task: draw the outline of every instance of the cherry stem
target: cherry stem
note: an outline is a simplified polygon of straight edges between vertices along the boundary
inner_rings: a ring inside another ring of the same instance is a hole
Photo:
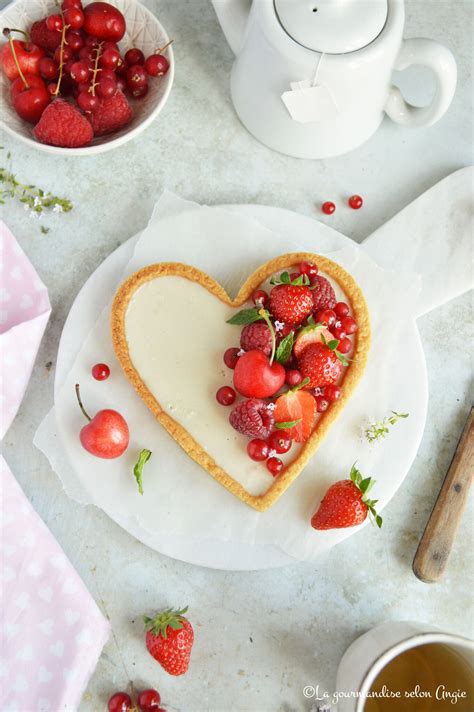
[[[28,33],[20,29],[16,28],[4,28],[2,32],[4,36],[8,38],[10,33],[13,32],[19,33],[23,35],[28,39],[29,39],[29,37]]]
[[[8,42],[11,50],[14,61],[20,77],[26,89],[31,88],[24,76],[20,67],[16,53],[13,40],[13,39],[9,30],[7,34],[5,29],[3,34],[8,38]]]
[[[55,91],[54,90],[53,95],[57,97],[60,92],[60,87],[63,76],[64,66],[65,64],[63,59],[64,51],[64,45],[68,44],[65,37],[67,29],[71,26],[64,24],[64,17],[61,11],[61,16],[63,19],[63,23],[61,39],[60,50],[60,54],[59,75]]]
[[[172,44],[174,40],[172,39],[166,44],[162,47],[158,49],[156,49],[154,53],[157,54],[161,54]]]
[[[80,394],[80,388],[79,384],[76,384],[75,387],[76,396],[78,401],[79,406],[82,412],[86,418],[89,422],[93,419],[89,416],[83,405],[82,400]]]
[[[266,310],[262,308],[258,312],[260,316],[264,319],[267,324],[271,334],[272,342],[272,348],[270,360],[269,362],[271,366],[275,357],[276,349],[276,340],[275,331],[270,319]]]
[[[97,73],[101,71],[98,65],[102,53],[103,41],[96,46],[95,51],[96,55],[94,61],[94,65],[93,74],[92,78],[91,85],[88,90],[94,97],[95,95],[95,89],[97,85],[98,87],[98,82],[96,82]]]

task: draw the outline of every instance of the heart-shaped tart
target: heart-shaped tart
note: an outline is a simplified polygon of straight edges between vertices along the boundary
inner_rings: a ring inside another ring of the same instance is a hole
[[[290,253],[265,263],[246,280],[235,299],[231,299],[220,284],[199,269],[180,263],[158,263],[139,270],[120,286],[112,307],[112,336],[116,355],[128,379],[161,424],[190,457],[233,494],[257,510],[264,511],[272,505],[300,473],[342,410],[365,369],[370,343],[370,327],[367,307],[361,290],[349,273],[328,258],[308,253]]]

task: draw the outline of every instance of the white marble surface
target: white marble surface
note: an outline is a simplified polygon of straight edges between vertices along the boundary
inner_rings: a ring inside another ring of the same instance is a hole
[[[456,169],[472,162],[469,71],[472,65],[471,27],[473,7],[471,0],[407,1],[407,36],[424,35],[445,42],[454,50],[459,64],[459,86],[450,112],[432,129],[408,131],[386,121],[373,139],[350,155],[319,162],[304,162],[272,153],[247,134],[234,115],[228,94],[228,77],[232,58],[209,3],[204,0],[150,0],[149,4],[175,39],[177,70],[175,88],[159,120],[138,139],[109,154],[73,160],[40,155],[5,137],[1,143],[12,152],[13,169],[19,178],[74,199],[72,214],[44,219],[51,230],[46,236],[20,206],[9,203],[4,210],[5,218],[49,288],[53,313],[22,408],[3,444],[4,453],[32,503],[54,533],[113,626],[113,633],[80,706],[83,712],[105,709],[108,694],[134,680],[136,684],[157,685],[170,712],[306,712],[311,703],[302,696],[303,685],[318,684],[331,690],[339,660],[345,648],[361,632],[386,619],[419,619],[465,635],[472,631],[472,509],[465,515],[445,579],[434,587],[422,584],[411,574],[411,563],[418,541],[451,458],[472,400],[469,348],[472,343],[471,299],[466,295],[422,318],[419,323],[428,363],[430,398],[428,424],[417,459],[402,489],[385,510],[385,525],[381,532],[369,527],[334,550],[328,558],[273,571],[240,574],[200,569],[165,558],[138,543],[93,507],[83,508],[68,499],[41,454],[31,445],[34,431],[52,402],[54,363],[60,332],[69,308],[82,283],[106,255],[146,223],[151,207],[164,185],[190,199],[211,204],[256,202],[282,206],[319,217],[317,203],[334,198],[341,208],[329,219],[335,228],[360,241],[426,189]],[[143,645],[141,615],[165,604],[187,604],[197,633],[191,671],[182,679],[169,678],[149,657]],[[411,97],[428,98],[431,84],[423,72],[413,69],[404,80]],[[342,207],[343,198],[355,191],[366,197],[364,209],[356,213]]]

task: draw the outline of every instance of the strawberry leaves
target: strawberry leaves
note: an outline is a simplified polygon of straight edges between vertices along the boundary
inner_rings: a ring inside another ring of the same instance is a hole
[[[350,471],[350,479],[362,493],[362,502],[365,503],[368,509],[371,520],[380,528],[381,528],[383,521],[382,517],[377,514],[375,507],[378,501],[369,499],[367,495],[376,482],[370,477],[364,478],[361,473],[356,467],[356,463],[355,462]]]
[[[346,368],[349,364],[349,360],[341,353],[337,349],[340,342],[338,339],[333,339],[327,342],[323,334],[321,334],[321,339],[322,343],[326,346],[332,351],[333,351],[339,360]]]
[[[140,453],[136,464],[135,464],[133,472],[138,486],[138,491],[142,496],[144,492],[143,487],[143,470],[144,466],[148,461],[152,455],[151,451],[147,449],[143,449]]]
[[[283,284],[295,286],[308,286],[310,283],[309,277],[305,274],[301,274],[297,277],[292,280],[290,274],[286,272],[281,273],[279,278],[275,277],[271,277],[270,284],[273,285]]]
[[[167,609],[153,618],[146,616],[143,617],[146,632],[150,631],[155,637],[160,636],[166,640],[167,638],[167,630],[169,626],[173,630],[179,630],[183,627],[184,615],[187,611],[188,607],[183,608],[185,609],[177,610]]]

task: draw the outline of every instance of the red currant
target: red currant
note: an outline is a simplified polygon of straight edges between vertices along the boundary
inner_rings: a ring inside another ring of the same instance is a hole
[[[59,74],[59,67],[58,63],[54,60],[48,57],[42,57],[39,62],[38,68],[41,76],[45,79],[49,80],[53,80],[57,78]]]
[[[334,213],[336,209],[336,207],[334,203],[330,201],[327,201],[322,204],[322,212],[327,215],[330,215]]]
[[[89,68],[85,61],[81,61],[73,62],[69,70],[70,75],[75,82],[80,84],[86,82],[89,77]]]
[[[109,98],[115,95],[117,88],[116,80],[108,77],[101,77],[96,88],[97,94],[102,98]]]
[[[292,282],[297,279],[301,276],[300,272],[291,272],[290,275],[290,279]]]
[[[318,268],[315,264],[308,262],[301,262],[299,266],[299,270],[301,274],[305,274],[310,278],[316,276],[318,273]]]
[[[137,89],[147,85],[148,79],[147,74],[143,66],[136,64],[128,68],[126,76],[128,85],[131,90]]]
[[[125,54],[125,60],[129,66],[136,65],[145,65],[145,57],[143,53],[139,48],[133,48],[128,50]]]
[[[317,410],[318,413],[322,413],[326,411],[329,406],[329,401],[325,397],[320,395],[321,396],[316,396],[316,400]]]
[[[98,46],[99,42],[99,40],[95,37],[91,35],[87,35],[85,39],[85,44],[88,48],[94,49]]]
[[[46,17],[46,26],[48,30],[52,31],[56,30],[57,31],[61,31],[63,26],[63,20],[59,14],[54,14]]]
[[[108,365],[103,363],[98,363],[93,366],[92,370],[92,374],[93,378],[99,381],[105,380],[109,377],[110,373],[110,369]]]
[[[72,30],[67,30],[65,37],[67,44],[73,52],[77,52],[84,47],[84,40],[82,36],[79,32]]]
[[[80,8],[76,7],[71,7],[64,10],[63,15],[65,24],[68,25],[71,29],[76,30],[80,29],[84,23],[84,14]]]
[[[75,7],[81,9],[82,9],[82,5],[80,0],[63,0],[62,4],[61,6],[63,11],[67,10],[67,9]]]
[[[335,311],[328,309],[320,310],[316,313],[316,322],[320,323],[329,328],[335,325],[337,319]]]
[[[108,702],[108,712],[129,712],[132,708],[133,703],[131,697],[126,693],[122,692],[118,692],[111,696]]]
[[[121,76],[117,76],[116,79],[117,90],[122,92],[123,93],[125,92],[127,88],[127,84],[125,79]]]
[[[47,89],[50,95],[52,96],[56,96],[57,94],[57,86],[58,86],[56,82],[52,82],[47,85]]]
[[[72,59],[74,55],[73,50],[66,46],[60,47],[60,46],[56,48],[53,56],[55,61],[60,65],[61,61],[65,63]]]
[[[331,402],[332,402],[340,398],[342,392],[340,388],[334,385],[329,385],[324,388],[324,398]]]
[[[231,369],[235,369],[235,367],[239,358],[239,348],[230,348],[225,351],[223,358],[224,362],[227,367]]]
[[[219,388],[216,394],[216,399],[221,405],[228,406],[233,404],[236,398],[236,393],[234,389],[228,386],[224,386]]]
[[[86,89],[81,91],[77,97],[77,104],[84,112],[88,112],[93,113],[99,109],[100,105],[100,101],[99,97],[91,94],[88,90],[88,85],[85,85]]]
[[[261,439],[253,439],[248,443],[247,448],[247,452],[250,458],[255,461],[263,461],[268,458],[269,450],[270,449],[268,444],[265,440]]]
[[[110,69],[114,70],[119,64],[122,60],[121,56],[119,51],[115,49],[110,48],[103,51],[99,61],[100,65],[103,69]]]
[[[336,321],[335,325],[333,325],[330,329],[330,330],[334,337],[340,341],[342,341],[346,336],[346,334],[343,328],[340,321]]]
[[[145,68],[147,72],[150,76],[162,76],[168,72],[169,68],[169,63],[168,59],[164,56],[159,54],[153,54],[146,59],[145,64]]]
[[[361,208],[363,204],[363,200],[361,196],[357,195],[353,195],[349,198],[348,203],[349,205],[352,209],[357,210]]]
[[[350,351],[352,347],[352,343],[350,339],[346,337],[344,337],[344,338],[340,340],[337,349],[341,354],[346,354]]]
[[[278,430],[271,433],[267,441],[270,448],[280,454],[285,453],[289,451],[292,445],[292,440],[289,436],[287,431],[283,430]]]
[[[266,463],[267,468],[272,476],[275,477],[279,475],[283,468],[283,463],[281,459],[274,457],[270,457]]]
[[[131,95],[136,99],[140,99],[147,95],[149,89],[148,84],[144,85],[130,90]]]
[[[137,700],[138,707],[141,712],[158,712],[159,707],[161,699],[160,694],[156,690],[152,689],[148,689],[143,691],[139,693]]]
[[[257,306],[261,306],[261,307],[265,306],[269,298],[267,293],[263,290],[258,290],[254,291],[251,298],[252,298],[252,302]]]
[[[339,302],[335,304],[334,310],[335,312],[338,317],[341,318],[348,315],[350,311],[349,306],[344,302]]]
[[[295,369],[291,369],[286,372],[285,380],[287,384],[292,387],[299,385],[303,379],[301,374],[299,370]]]
[[[356,322],[352,317],[348,316],[341,318],[341,326],[343,330],[344,330],[346,334],[350,335],[356,332],[358,327]]]

